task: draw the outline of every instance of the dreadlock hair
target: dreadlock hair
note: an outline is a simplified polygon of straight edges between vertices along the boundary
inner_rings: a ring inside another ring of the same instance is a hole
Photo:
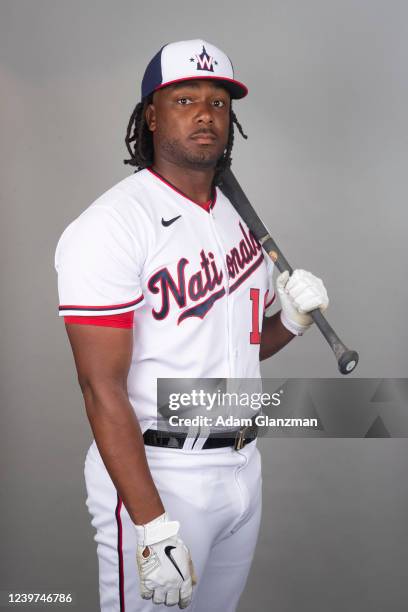
[[[152,165],[154,161],[154,157],[153,138],[152,133],[149,129],[145,117],[145,113],[148,105],[152,103],[153,97],[152,93],[136,105],[131,115],[127,128],[125,140],[126,146],[131,158],[123,160],[124,164],[128,164],[136,167],[136,172]],[[218,161],[215,168],[214,184],[216,185],[222,173],[226,168],[230,167],[232,162],[231,153],[234,141],[234,125],[236,125],[243,138],[248,139],[231,106],[230,108],[230,121],[228,139],[226,147],[223,154]]]

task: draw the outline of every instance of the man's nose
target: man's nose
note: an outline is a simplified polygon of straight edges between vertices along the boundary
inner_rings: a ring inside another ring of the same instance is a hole
[[[210,102],[203,101],[198,103],[196,115],[198,121],[201,121],[207,123],[212,123],[213,121],[213,108]]]

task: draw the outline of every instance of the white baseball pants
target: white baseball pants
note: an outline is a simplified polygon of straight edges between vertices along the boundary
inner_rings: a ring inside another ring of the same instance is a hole
[[[190,550],[198,580],[191,605],[186,609],[190,612],[235,612],[249,572],[258,535],[262,506],[260,454],[254,441],[237,452],[232,447],[203,450],[188,450],[146,446],[146,455],[152,475],[165,507],[171,519],[181,521],[180,535]],[[86,501],[96,533],[97,550],[99,566],[99,587],[101,612],[157,612],[169,608],[141,599],[136,561],[136,533],[131,520],[115,489],[94,441],[88,452],[85,463],[85,478],[88,496]]]

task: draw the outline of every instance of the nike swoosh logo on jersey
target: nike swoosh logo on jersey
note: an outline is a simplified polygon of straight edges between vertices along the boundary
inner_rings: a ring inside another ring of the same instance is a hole
[[[164,227],[168,227],[169,226],[181,217],[181,215],[179,215],[173,218],[168,220],[164,220],[163,216],[161,222]]]
[[[174,566],[177,571],[180,575],[183,581],[184,581],[184,577],[177,564],[172,555],[172,553],[171,551],[177,547],[173,546],[168,545],[168,546],[165,547],[165,553],[166,555]]]

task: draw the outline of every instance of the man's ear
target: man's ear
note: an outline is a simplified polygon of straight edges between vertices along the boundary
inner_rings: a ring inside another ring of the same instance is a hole
[[[153,104],[149,104],[146,109],[145,113],[145,117],[147,125],[150,131],[155,131],[156,127],[156,113],[155,108]]]

